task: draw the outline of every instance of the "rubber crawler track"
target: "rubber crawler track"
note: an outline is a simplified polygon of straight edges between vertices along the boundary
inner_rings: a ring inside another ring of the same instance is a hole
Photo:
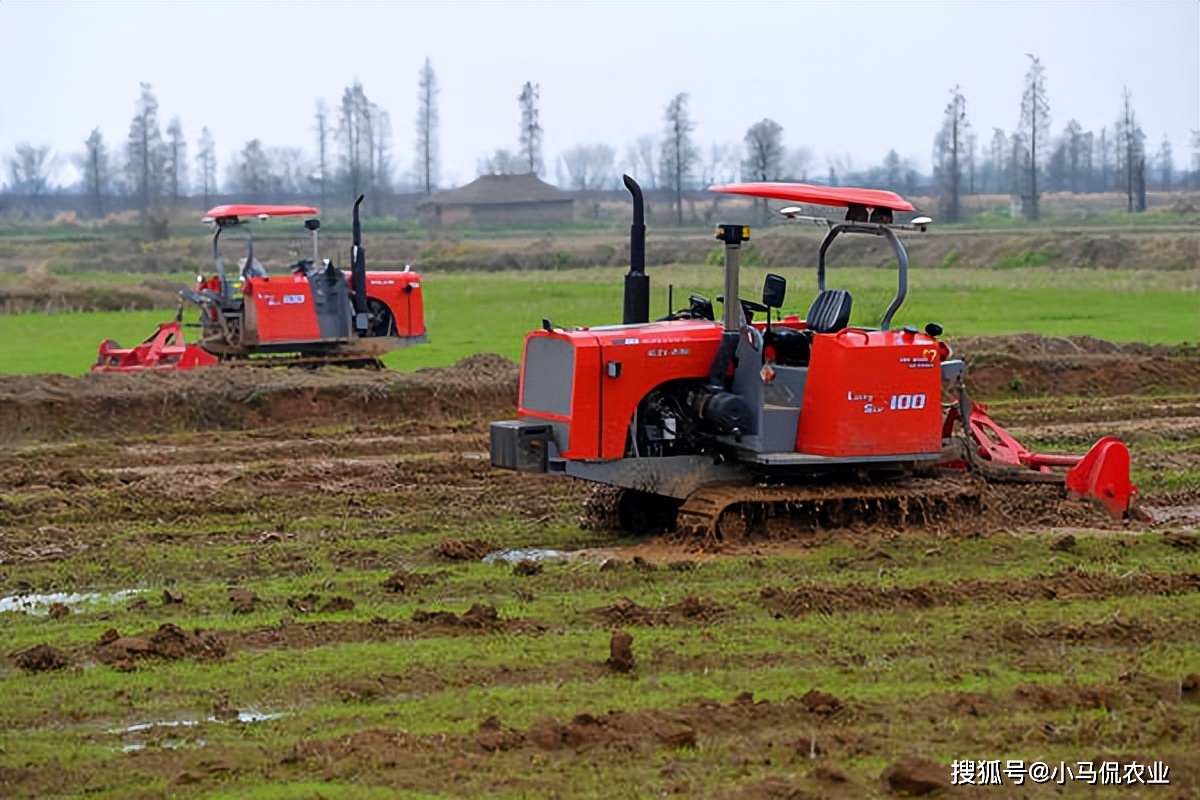
[[[809,485],[722,485],[702,488],[691,494],[676,512],[676,531],[679,536],[703,538],[704,543],[714,545],[724,540],[743,538],[782,520],[790,520],[817,530],[828,527],[845,527],[860,522],[886,521],[901,528],[911,525],[929,526],[979,511],[984,503],[985,481],[973,476],[948,475],[924,477],[912,477],[886,482],[846,482]]]

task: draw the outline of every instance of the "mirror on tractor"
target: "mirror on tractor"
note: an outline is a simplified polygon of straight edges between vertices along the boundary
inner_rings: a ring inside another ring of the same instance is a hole
[[[769,308],[779,309],[783,305],[786,294],[786,279],[780,275],[771,273],[766,276],[764,281],[762,297],[763,304]]]

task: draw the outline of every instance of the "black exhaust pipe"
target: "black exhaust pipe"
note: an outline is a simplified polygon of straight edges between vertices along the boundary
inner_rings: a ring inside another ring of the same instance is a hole
[[[632,196],[633,202],[633,220],[630,233],[630,271],[625,275],[623,320],[623,324],[639,324],[649,322],[650,296],[650,282],[645,270],[645,235],[646,231],[642,190],[636,181],[628,175],[623,175],[623,183]]]
[[[361,243],[361,230],[359,214],[359,208],[364,199],[364,195],[360,195],[355,202],[353,208],[351,275],[352,288],[355,295],[355,327],[359,334],[364,334],[368,327],[368,306],[367,297],[365,252]]]

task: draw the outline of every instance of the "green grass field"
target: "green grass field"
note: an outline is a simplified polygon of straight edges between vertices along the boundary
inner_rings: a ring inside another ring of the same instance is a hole
[[[1174,272],[1020,268],[984,271],[951,268],[910,272],[908,297],[892,324],[922,326],[931,320],[943,323],[948,337],[1027,332],[1049,335],[1090,335],[1109,340],[1175,344],[1200,339],[1200,293],[1196,274]],[[612,324],[620,321],[623,268],[595,268],[582,270],[427,274],[423,277],[429,344],[387,355],[387,366],[400,370],[449,365],[474,352],[494,352],[517,360],[524,334],[547,317],[560,326]],[[0,372],[82,374],[89,369],[101,340],[111,338],[130,346],[152,333],[157,323],[171,318],[169,310],[97,313],[0,315]],[[876,325],[895,290],[896,275],[892,270],[859,268],[831,270],[828,283],[854,294],[854,324]],[[715,298],[721,291],[722,269],[712,266],[652,267],[652,317],[667,313],[668,285],[674,285],[674,306],[683,307],[691,291]],[[779,269],[790,281],[785,311],[804,314],[816,290],[812,270]],[[765,269],[743,269],[743,297],[757,297]],[[189,309],[184,321],[196,319]]]

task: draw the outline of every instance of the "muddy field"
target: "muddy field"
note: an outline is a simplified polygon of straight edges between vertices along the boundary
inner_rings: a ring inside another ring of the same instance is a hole
[[[1117,521],[1048,489],[995,487],[978,515],[926,525],[804,529],[773,526],[771,536],[706,544],[674,536],[628,539],[584,514],[598,499],[587,485],[492,470],[487,457],[487,422],[513,415],[517,370],[503,358],[477,355],[452,368],[410,374],[216,369],[185,375],[0,377],[0,669],[0,796],[394,796],[685,796],[767,798],[895,796],[1198,796],[1200,553],[1199,373],[1194,352],[1026,336],[963,341],[974,391],[1020,439],[1037,448],[1079,450],[1108,432],[1130,443],[1146,521]],[[1109,763],[1169,766],[1166,785],[1091,784],[1078,775]],[[963,785],[959,760],[998,760],[1001,786]],[[1071,779],[1015,782],[1009,760],[1072,768]]]

